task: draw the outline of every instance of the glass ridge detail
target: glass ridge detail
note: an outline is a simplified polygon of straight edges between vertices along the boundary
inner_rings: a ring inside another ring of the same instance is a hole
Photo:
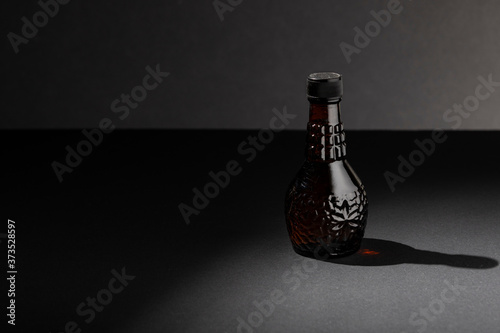
[[[335,125],[333,125],[326,123],[315,123],[309,122],[307,127],[308,131],[307,144],[307,155],[310,160],[315,161],[334,161],[343,159],[346,155],[345,133],[341,122]]]

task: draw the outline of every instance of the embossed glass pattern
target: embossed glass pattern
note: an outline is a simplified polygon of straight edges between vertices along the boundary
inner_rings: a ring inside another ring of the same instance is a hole
[[[306,160],[288,189],[285,201],[285,208],[286,224],[293,248],[299,254],[312,257],[324,257],[326,252],[331,257],[345,256],[356,252],[359,248],[363,237],[368,215],[368,203],[365,189],[359,178],[346,160],[346,138],[340,116],[340,104],[337,102],[324,104],[311,103],[307,128],[306,151]]]

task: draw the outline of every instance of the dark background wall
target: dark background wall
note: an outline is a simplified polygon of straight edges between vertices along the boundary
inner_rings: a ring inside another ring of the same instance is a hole
[[[77,128],[96,127],[102,118],[109,117],[119,128],[267,128],[274,107],[299,115],[288,128],[304,129],[307,118],[307,103],[304,90],[306,76],[313,71],[336,71],[345,75],[343,117],[347,129],[416,129],[449,128],[450,124],[443,121],[443,112],[473,94],[480,75],[500,81],[500,2],[492,0],[401,0],[402,10],[367,46],[348,63],[339,46],[342,41],[354,45],[354,27],[364,28],[373,18],[369,11],[386,9],[388,1],[289,1],[243,1],[225,13],[222,22],[211,0],[199,1],[83,1],[73,0],[59,8],[59,12],[15,53],[7,36],[11,32],[21,35],[23,15],[30,20],[40,7],[36,0],[4,3],[2,11],[3,32],[1,74],[4,82],[0,104],[2,112],[1,128]],[[121,121],[110,109],[111,102],[143,82],[147,66],[157,66],[170,75]],[[500,129],[500,87],[461,125],[460,129]]]

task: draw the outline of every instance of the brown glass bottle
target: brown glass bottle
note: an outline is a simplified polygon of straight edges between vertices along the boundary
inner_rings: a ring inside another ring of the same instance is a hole
[[[288,189],[285,201],[285,210],[286,224],[293,248],[299,254],[320,259],[344,256],[354,253],[359,249],[367,221],[368,207],[366,192],[359,178],[346,160],[346,150],[345,135],[340,117],[340,101],[342,97],[342,77],[338,73],[313,73],[307,78],[308,98],[310,102],[309,121],[307,125],[306,160]]]

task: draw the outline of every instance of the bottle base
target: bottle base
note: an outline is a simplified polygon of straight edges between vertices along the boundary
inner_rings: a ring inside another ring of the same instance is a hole
[[[319,244],[312,244],[304,245],[300,247],[293,245],[293,250],[298,254],[302,256],[324,261],[330,259],[334,259],[344,257],[355,254],[359,250],[361,246],[361,241],[358,244],[347,247],[340,248],[336,248],[328,247],[326,248]]]

